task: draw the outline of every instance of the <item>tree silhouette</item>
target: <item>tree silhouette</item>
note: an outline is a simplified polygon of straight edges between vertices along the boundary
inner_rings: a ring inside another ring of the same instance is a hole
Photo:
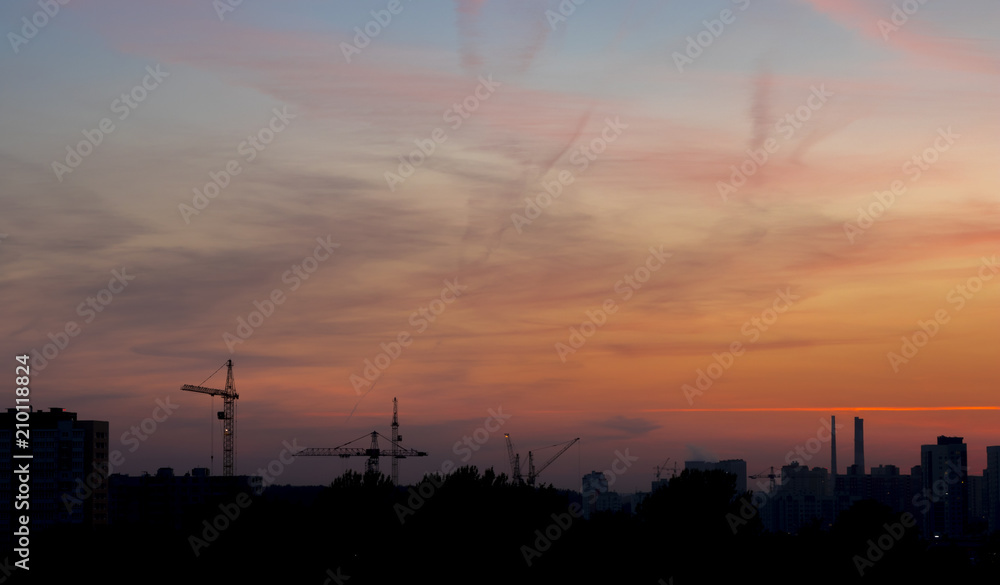
[[[751,552],[747,545],[751,533],[734,532],[727,517],[740,514],[740,499],[736,496],[750,496],[736,492],[736,477],[720,470],[703,471],[697,470],[686,470],[644,500],[638,508],[637,515],[649,547],[646,553],[663,558],[667,566],[662,573],[674,575],[680,580],[690,579],[705,580],[707,574],[717,578],[738,575],[735,567],[739,560]]]

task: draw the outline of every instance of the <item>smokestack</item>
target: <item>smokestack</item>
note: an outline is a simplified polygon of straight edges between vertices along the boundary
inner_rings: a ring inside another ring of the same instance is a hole
[[[857,467],[857,473],[864,475],[866,474],[866,470],[864,458],[864,447],[863,424],[863,419],[855,416],[855,464]]]
[[[831,471],[833,476],[836,476],[838,472],[837,463],[836,433],[836,427],[835,416],[831,416]]]

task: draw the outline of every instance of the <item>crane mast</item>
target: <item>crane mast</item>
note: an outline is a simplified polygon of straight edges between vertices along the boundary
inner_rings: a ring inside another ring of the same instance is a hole
[[[398,474],[399,442],[403,439],[399,434],[398,411],[398,405],[397,400],[394,396],[393,403],[393,413],[391,434],[392,438],[391,443],[392,475],[392,479],[393,485],[398,485]]]
[[[376,430],[371,433],[371,446],[366,452],[368,459],[366,463],[366,473],[370,473],[379,474],[379,457],[380,451],[377,438],[378,434]]]
[[[239,397],[235,390],[232,359],[225,364],[228,368],[225,388],[221,390],[197,385],[186,384],[181,386],[181,390],[206,394],[213,396],[219,395],[223,396],[223,411],[218,411],[217,416],[223,423],[223,476],[233,476],[235,471],[236,447],[236,401]]]
[[[775,473],[775,469],[772,465],[770,468],[770,473],[767,473],[767,470],[761,472],[757,474],[748,476],[749,479],[768,478],[769,480],[769,493],[774,494],[776,487],[776,479],[782,475]]]
[[[526,482],[521,474],[519,454],[515,453],[509,433],[505,433],[508,456],[512,472],[512,481],[517,484],[522,484],[526,483],[531,486],[534,486],[537,476],[567,450],[580,440],[579,437],[562,444],[550,445],[549,447],[562,446],[554,455],[537,469],[535,468],[533,451],[528,451],[528,474]]]
[[[572,440],[567,442],[548,460],[540,467],[536,470],[534,466],[533,457],[533,452],[529,452],[529,473],[527,481],[528,485],[534,485],[537,476],[567,450],[580,440],[578,437]]]
[[[520,470],[519,454],[515,454],[509,434],[505,432],[505,436],[512,475],[512,481],[518,484],[523,483]]]
[[[655,478],[658,482],[661,477],[661,471],[671,469],[671,468],[666,467],[671,458],[667,458],[662,465],[655,466]],[[675,464],[672,468],[673,472],[673,477],[677,477],[678,467],[676,460]]]
[[[295,456],[335,456],[343,458],[354,457],[367,457],[366,468],[366,473],[373,473],[377,475],[380,471],[379,459],[383,457],[390,457],[392,461],[392,484],[398,486],[398,459],[410,457],[424,457],[428,455],[426,452],[405,448],[400,445],[403,437],[399,434],[398,411],[398,403],[395,397],[393,403],[392,436],[388,439],[390,443],[390,449],[381,449],[378,442],[378,437],[387,438],[375,431],[337,447],[329,448],[306,448],[292,455]],[[368,448],[350,446],[366,437],[370,437],[370,443]]]

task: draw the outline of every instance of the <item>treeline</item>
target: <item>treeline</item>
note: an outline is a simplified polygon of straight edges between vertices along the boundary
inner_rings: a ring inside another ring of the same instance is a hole
[[[505,474],[465,466],[444,477],[428,475],[419,485],[395,487],[386,476],[349,471],[322,489],[272,486],[261,496],[234,495],[192,510],[170,526],[143,524],[92,529],[65,527],[44,532],[33,545],[31,575],[16,572],[6,582],[52,582],[57,578],[92,576],[106,583],[202,583],[217,579],[238,579],[247,583],[361,584],[424,581],[435,583],[607,583],[650,584],[714,583],[724,579],[789,579],[809,583],[924,583],[964,578],[976,583],[999,582],[1000,542],[971,546],[923,542],[908,521],[874,502],[862,502],[843,514],[829,531],[814,527],[794,536],[765,533],[758,516],[740,509],[744,494],[736,494],[735,478],[720,471],[685,471],[643,501],[635,514],[596,513],[584,520],[579,493],[513,484]],[[733,518],[741,519],[734,531]]]

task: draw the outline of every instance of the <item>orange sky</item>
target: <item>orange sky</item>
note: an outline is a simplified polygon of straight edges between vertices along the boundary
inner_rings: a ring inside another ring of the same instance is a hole
[[[205,4],[114,1],[69,6],[28,42],[0,57],[14,83],[0,87],[5,116],[0,141],[0,286],[4,301],[0,356],[34,352],[33,406],[62,407],[111,423],[115,437],[149,417],[160,398],[181,406],[126,458],[124,473],[207,465],[221,443],[210,397],[179,392],[233,358],[239,393],[238,471],[251,473],[279,455],[284,440],[332,448],[376,428],[388,436],[392,397],[399,397],[405,446],[429,451],[430,457],[400,463],[403,482],[450,461],[507,470],[504,431],[520,452],[582,437],[542,478],[578,490],[580,474],[608,468],[620,451],[640,457],[617,489],[648,489],[654,467],[666,459],[745,458],[751,472],[785,463],[787,453],[818,433],[821,417],[838,416],[842,468],[853,462],[853,416],[865,418],[867,463],[911,467],[939,434],[966,437],[972,473],[982,472],[986,446],[999,444],[995,367],[1000,330],[997,80],[1000,64],[994,4],[968,0],[968,11],[928,4],[887,36],[876,23],[891,16],[892,2],[826,1],[586,4],[563,22],[545,17],[559,2],[446,2],[405,8],[360,50],[344,52],[381,6],[244,5],[221,16]],[[362,461],[298,460],[277,481],[319,484]],[[511,416],[467,461],[455,447],[499,408]],[[686,46],[727,8],[736,16],[694,58]],[[69,170],[58,169],[105,117],[116,125]],[[124,93],[141,97],[122,119],[113,104]],[[373,389],[365,378],[366,361],[387,364]],[[22,9],[5,5],[3,22],[20,22]],[[827,447],[806,464],[829,466]],[[148,70],[165,72],[152,90]],[[135,278],[111,282],[115,269]]]

